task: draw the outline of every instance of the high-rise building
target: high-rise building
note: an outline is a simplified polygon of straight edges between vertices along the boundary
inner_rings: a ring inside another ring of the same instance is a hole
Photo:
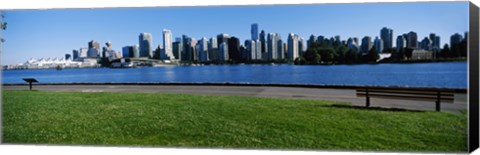
[[[372,37],[366,36],[362,38],[361,51],[361,52],[365,53],[369,52],[373,45],[371,38]]]
[[[208,39],[204,37],[198,42],[197,46],[198,46],[197,52],[199,56],[199,60],[202,62],[206,62],[209,61],[208,52]]]
[[[316,39],[315,35],[311,34],[313,35],[310,35],[309,40],[307,42],[307,48],[310,48],[313,44],[317,42],[317,37]]]
[[[392,43],[393,41],[393,30],[386,27],[383,27],[380,32],[380,37],[383,42],[383,45],[384,49],[389,49],[393,47]]]
[[[163,29],[163,49],[160,55],[160,59],[165,60],[172,60],[174,59],[172,39],[172,35],[171,31],[167,29]]]
[[[418,43],[417,34],[414,32],[413,31],[409,32],[406,36],[407,36],[406,38],[407,44],[407,48],[415,49],[419,46],[417,45]]]
[[[268,54],[268,58],[266,59],[271,60],[276,60],[278,55],[277,52],[278,52],[277,47],[277,34],[275,33],[269,33],[267,36],[267,49],[266,49]]]
[[[240,44],[240,39],[232,36],[227,40],[229,56],[229,59],[236,62],[241,61]]]
[[[462,42],[463,38],[462,35],[461,35],[457,33],[453,34],[450,38],[450,47],[452,47]]]
[[[218,56],[220,61],[228,61],[229,59],[229,55],[228,55],[229,53],[228,48],[229,50],[227,42],[222,42],[219,46],[219,56]]]
[[[217,38],[213,37],[211,37],[208,45],[208,53],[209,51],[208,57],[209,55],[209,60],[213,60],[214,61],[220,59],[218,58],[219,54],[218,47]]]
[[[432,48],[431,49],[432,45],[431,46],[432,42],[428,37],[426,37],[421,41],[421,45],[420,48],[426,50],[431,50]]]
[[[347,48],[352,49],[358,52],[360,49],[359,50],[359,46],[356,41],[352,38],[349,38],[347,41]]]
[[[302,54],[306,51],[305,42],[305,41],[303,37],[298,36],[298,43],[299,41],[298,45],[298,49],[299,55],[304,55]]]
[[[289,35],[287,41],[288,43],[287,48],[288,48],[287,52],[288,54],[287,59],[291,61],[294,61],[299,55],[299,49],[298,42],[299,44],[298,38],[299,40],[298,35],[297,35],[293,33],[289,33]],[[310,42],[312,43],[313,40],[311,38]]]
[[[251,39],[253,40],[257,40],[259,37],[258,29],[258,25],[259,24],[255,23],[251,25]]]
[[[429,38],[432,42],[430,43],[432,44],[431,47],[433,49],[430,49],[434,52],[440,52],[441,47],[440,42],[440,38],[438,35],[437,37],[435,33],[430,33]]]
[[[71,54],[65,54],[65,60],[71,60]]]
[[[152,52],[152,35],[149,33],[140,33],[139,38],[139,43],[140,57],[153,57]]]
[[[247,60],[256,60],[256,42],[253,40],[246,40],[245,44],[247,52],[249,52],[249,54],[247,56]]]
[[[176,41],[172,43],[172,52],[175,58],[173,59],[179,60],[181,56],[181,49],[184,47],[182,47],[180,42]]]
[[[133,57],[135,58],[139,58],[140,57],[140,53],[139,46],[140,45],[136,44],[134,45],[133,46]]]
[[[256,60],[261,60],[262,58],[262,54],[261,49],[262,51],[262,46],[260,40],[256,40],[255,43],[256,46],[254,47],[256,48],[255,52],[256,56],[255,55]]]
[[[125,46],[122,48],[122,52],[123,58],[129,58],[133,56],[133,47],[131,46]]]
[[[266,35],[263,29],[260,34],[260,38],[259,38],[261,46],[262,50],[261,48],[261,53],[263,53],[267,52],[266,49],[267,48],[266,45]]]
[[[403,35],[399,35],[396,40],[396,48],[397,52],[399,52],[404,48],[406,47],[406,40]]]
[[[80,58],[84,58],[88,57],[88,48],[80,48],[79,51],[79,56]]]
[[[97,41],[93,40],[92,39],[89,43],[88,41],[88,48],[87,57],[91,58],[95,58],[99,57],[100,53],[100,45]]]
[[[383,52],[384,47],[383,40],[377,37],[376,37],[374,41],[374,44],[376,52],[379,53]]]
[[[283,46],[283,41],[281,39],[280,33],[279,35],[278,33],[275,37],[275,39],[277,47],[277,59],[280,60],[281,60],[285,59],[285,50]]]
[[[73,59],[73,60],[77,60],[75,59],[79,58],[79,53],[80,55],[79,51],[74,49],[73,51],[72,49]]]

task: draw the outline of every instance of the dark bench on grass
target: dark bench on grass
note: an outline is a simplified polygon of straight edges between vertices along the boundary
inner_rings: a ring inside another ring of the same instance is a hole
[[[366,107],[370,107],[370,98],[398,99],[403,100],[429,101],[436,102],[436,111],[440,111],[440,103],[443,102],[453,103],[454,99],[454,90],[443,89],[429,88],[406,88],[374,87],[365,87],[361,88],[357,88],[356,93],[357,97],[366,97]]]

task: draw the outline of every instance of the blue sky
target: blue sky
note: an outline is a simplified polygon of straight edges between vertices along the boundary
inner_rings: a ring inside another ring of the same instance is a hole
[[[441,36],[442,45],[449,42],[450,35],[457,33],[462,34],[468,30],[468,2],[423,2],[419,3],[375,3],[341,4],[291,5],[235,6],[187,7],[131,8],[85,9],[26,10],[16,10],[4,11],[5,19],[8,23],[8,29],[2,34],[6,41],[3,46],[1,65],[8,64],[22,63],[31,58],[54,57],[62,57],[67,53],[71,54],[72,50],[87,46],[87,42],[91,40],[98,40],[103,47],[106,41],[112,42],[114,49],[120,51],[123,46],[138,44],[138,35],[142,32],[152,32],[154,47],[162,43],[162,29],[171,29],[174,38],[185,34],[198,39],[202,37],[210,38],[220,33],[226,33],[239,37],[243,41],[250,38],[250,24],[259,23],[259,31],[263,29],[268,33],[272,32],[279,33],[285,41],[289,32],[294,32],[307,39],[311,34],[329,37],[340,35],[342,40],[352,37],[379,36],[380,29],[385,26],[393,29],[394,39],[398,35],[412,31],[418,32],[419,40],[433,32]]]

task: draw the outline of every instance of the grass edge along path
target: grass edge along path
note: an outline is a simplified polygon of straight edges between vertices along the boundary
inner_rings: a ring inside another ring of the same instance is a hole
[[[51,144],[125,146],[187,147],[204,148],[288,149],[299,150],[351,150],[374,151],[409,151],[432,152],[465,152],[467,148],[467,114],[455,114],[440,112],[391,111],[348,108],[341,108],[347,106],[334,106],[342,103],[337,102],[294,99],[281,99],[254,97],[220,96],[148,93],[123,93],[101,92],[92,93],[3,90],[3,143],[12,144]]]

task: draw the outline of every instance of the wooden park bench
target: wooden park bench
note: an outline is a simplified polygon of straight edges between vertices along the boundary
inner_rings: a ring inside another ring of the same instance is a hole
[[[453,103],[454,99],[454,90],[443,89],[429,88],[404,88],[382,87],[365,87],[361,88],[357,88],[356,93],[357,97],[366,97],[366,107],[370,107],[370,98],[376,98],[393,99],[406,100],[427,101],[431,101],[436,103],[436,111],[440,111],[440,103],[443,102]]]

